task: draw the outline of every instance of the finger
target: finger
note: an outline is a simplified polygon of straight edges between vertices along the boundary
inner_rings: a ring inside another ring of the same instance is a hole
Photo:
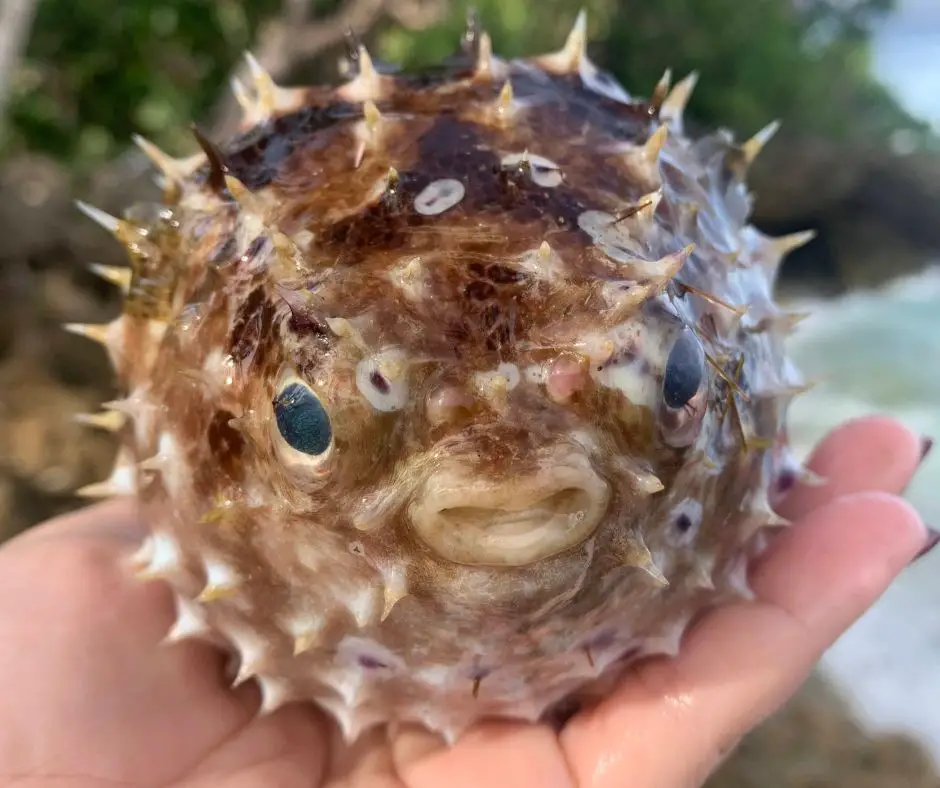
[[[516,788],[570,788],[582,784],[574,781],[552,730],[548,726],[495,722],[480,725],[467,732],[453,748],[443,746],[429,747],[424,740],[418,745],[409,733],[402,737],[392,746],[397,775],[408,788],[438,788],[445,785],[449,788],[478,788],[482,786],[512,786]]]
[[[883,493],[866,493],[832,502],[783,534],[765,561],[755,567],[752,583],[760,601],[723,606],[704,618],[689,634],[678,658],[653,660],[632,671],[615,695],[593,710],[573,718],[560,739],[579,784],[605,788],[629,784],[637,788],[697,785],[704,779],[726,749],[792,695],[825,649],[873,603],[924,544],[927,535],[918,515],[908,503]]]
[[[126,502],[93,507],[39,526],[0,549],[0,643],[16,643],[16,648],[0,649],[0,731],[17,731],[19,737],[0,736],[0,764],[28,773],[54,763],[62,772],[89,770],[115,781],[132,781],[137,774],[148,773],[155,782],[171,782],[179,768],[191,764],[252,717],[248,690],[233,694],[222,681],[222,659],[216,651],[201,643],[160,645],[174,617],[169,590],[162,583],[142,583],[129,576],[121,561],[132,548],[139,526],[132,520],[133,504]]]
[[[256,719],[220,746],[212,750],[206,759],[186,775],[186,782],[174,783],[179,788],[257,788],[261,786],[321,786],[329,756],[326,751],[327,729],[324,718],[312,704],[293,703],[281,707],[273,713]]]
[[[921,462],[928,444],[926,440],[893,418],[877,415],[848,421],[830,432],[812,453],[807,463],[808,468],[823,479],[821,485],[796,483],[777,506],[781,516],[794,520],[840,496],[871,490],[899,494],[906,488]]]
[[[30,546],[41,540],[105,540],[131,549],[146,536],[147,528],[138,515],[137,501],[133,498],[122,497],[95,504],[52,519],[26,530],[7,542],[3,547],[3,551],[19,550],[21,546]]]

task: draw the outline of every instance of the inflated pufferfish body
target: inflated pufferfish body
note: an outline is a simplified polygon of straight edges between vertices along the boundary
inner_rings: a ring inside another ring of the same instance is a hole
[[[806,236],[769,239],[749,226],[744,171],[774,126],[739,147],[725,131],[695,141],[684,136],[680,117],[694,78],[669,89],[667,76],[648,101],[634,99],[586,58],[582,15],[561,52],[511,63],[492,56],[488,36],[472,27],[463,54],[438,71],[414,77],[379,73],[361,47],[350,80],[338,88],[282,89],[257,67],[253,95],[243,89],[245,133],[218,148],[198,134],[204,153],[178,162],[139,140],[166,177],[165,203],[134,208],[121,221],[86,207],[132,251],[130,270],[98,270],[129,291],[123,316],[107,326],[75,328],[106,343],[128,397],[90,420],[120,430],[124,445],[114,475],[88,494],[137,494],[152,533],[136,558],[142,577],[166,580],[176,592],[179,618],[169,638],[206,637],[234,650],[242,679],[261,683],[264,711],[295,699],[311,699],[330,712],[350,739],[372,724],[414,720],[452,739],[480,717],[544,718],[580,695],[598,691],[637,657],[675,651],[691,617],[713,603],[747,594],[746,569],[767,528],[783,524],[768,504],[773,484],[793,472],[784,429],[785,408],[801,385],[781,346],[792,321],[771,299],[773,277],[780,259]]]

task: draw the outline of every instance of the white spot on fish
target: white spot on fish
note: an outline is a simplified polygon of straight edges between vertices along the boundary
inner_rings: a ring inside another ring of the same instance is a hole
[[[542,386],[547,378],[547,371],[544,365],[538,364],[533,365],[529,365],[522,370],[522,377],[529,383]]]
[[[382,412],[394,412],[402,409],[408,401],[409,391],[407,376],[407,358],[400,349],[391,348],[375,356],[364,359],[356,365],[356,384],[360,392],[375,409]]]
[[[701,502],[692,498],[688,498],[681,501],[670,513],[671,522],[679,544],[688,544],[693,542],[703,520],[703,508]]]
[[[510,154],[502,158],[501,164],[505,169],[522,164],[527,164],[533,182],[540,186],[551,188],[559,185],[564,179],[559,165],[544,157],[526,152],[516,154]]]
[[[407,668],[404,660],[385,646],[373,640],[364,638],[346,636],[338,645],[336,651],[338,659],[357,666],[368,671],[395,672],[403,671]]]
[[[414,205],[418,213],[425,215],[438,215],[457,205],[465,195],[465,187],[461,181],[454,179],[439,179],[429,184],[415,199]]]
[[[515,364],[507,363],[501,363],[494,370],[477,374],[477,383],[480,388],[486,390],[490,388],[494,383],[500,383],[505,382],[506,389],[510,391],[514,389],[520,383],[522,376],[518,368]]]
[[[658,400],[659,388],[654,378],[635,361],[626,361],[609,365],[598,371],[592,371],[592,376],[596,382],[606,387],[617,389],[633,404],[652,408]]]

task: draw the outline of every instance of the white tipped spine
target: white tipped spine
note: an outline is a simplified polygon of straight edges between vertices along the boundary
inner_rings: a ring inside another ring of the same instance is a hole
[[[204,612],[196,603],[180,595],[176,595],[176,603],[177,615],[176,620],[164,639],[164,644],[172,644],[208,635],[210,631]]]
[[[579,74],[587,62],[587,12],[583,7],[579,12],[562,48],[550,54],[540,56],[535,59],[538,64],[547,71],[557,74]]]
[[[201,602],[211,602],[230,597],[238,591],[242,582],[240,577],[230,566],[217,560],[208,560],[205,565],[206,579],[206,584],[197,599]]]
[[[111,266],[94,263],[90,263],[87,268],[97,276],[102,279],[119,288],[125,295],[129,292],[131,285],[133,273],[130,268],[125,267]]]
[[[259,715],[264,716],[272,713],[290,701],[292,697],[290,686],[287,681],[263,675],[257,675],[255,679],[259,686],[261,693],[261,704],[259,710]]]
[[[675,85],[670,92],[660,108],[660,117],[662,121],[668,124],[679,134],[683,133],[684,127],[684,114],[691,96],[699,78],[698,72],[692,71]]]
[[[164,531],[155,531],[149,539],[148,562],[146,566],[137,572],[138,579],[146,581],[169,578],[181,568],[182,558],[179,547],[172,535]]]
[[[128,420],[127,414],[116,411],[110,410],[92,414],[80,413],[75,415],[74,419],[77,423],[111,432],[118,432],[124,427]]]
[[[122,220],[90,204],[80,200],[76,200],[74,205],[87,217],[112,234],[117,234]]]
[[[777,133],[781,126],[780,121],[774,120],[759,131],[752,137],[748,141],[743,144],[742,149],[745,159],[748,165],[752,164],[763,149]]]
[[[253,632],[230,632],[228,635],[236,650],[239,657],[239,668],[236,676],[232,683],[233,688],[254,677],[260,673],[266,661],[267,653],[264,641]]]

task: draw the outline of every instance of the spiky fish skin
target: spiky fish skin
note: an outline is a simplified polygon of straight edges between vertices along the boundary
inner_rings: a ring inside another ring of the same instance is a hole
[[[583,15],[560,52],[526,60],[502,61],[479,30],[462,60],[421,76],[380,75],[362,48],[351,81],[335,87],[283,90],[254,63],[254,92],[238,87],[247,115],[238,138],[218,147],[199,135],[205,153],[177,162],[142,140],[166,180],[164,203],[133,207],[122,220],[86,209],[130,249],[130,272],[101,272],[128,293],[122,317],[107,326],[72,328],[106,344],[127,397],[91,423],[118,431],[123,445],[113,477],[84,491],[88,495],[136,495],[151,533],[135,559],[141,577],[171,585],[179,613],[169,641],[201,636],[233,651],[240,663],[238,680],[258,680],[267,712],[290,700],[314,701],[334,718],[349,741],[374,724],[415,721],[451,740],[481,718],[545,719],[576,698],[596,696],[641,656],[676,653],[689,622],[709,606],[748,595],[746,568],[769,530],[784,524],[769,505],[773,485],[792,465],[785,429],[787,405],[802,383],[782,344],[792,322],[773,300],[775,268],[798,239],[769,239],[750,226],[745,169],[768,134],[740,146],[724,131],[696,140],[684,135],[681,115],[692,77],[669,91],[664,80],[647,100],[633,98],[585,56]]]

